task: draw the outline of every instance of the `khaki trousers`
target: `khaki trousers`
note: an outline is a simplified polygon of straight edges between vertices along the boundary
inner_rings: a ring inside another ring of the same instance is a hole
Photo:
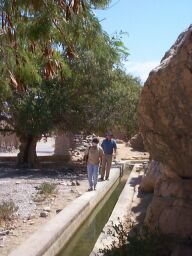
[[[105,179],[108,179],[109,177],[111,167],[112,161],[112,155],[110,155],[104,154],[102,161],[101,177],[101,179],[103,179],[105,175]]]

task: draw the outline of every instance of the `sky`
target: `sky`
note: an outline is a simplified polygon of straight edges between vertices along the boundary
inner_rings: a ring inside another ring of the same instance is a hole
[[[139,76],[143,82],[147,79],[149,72],[159,64],[166,51],[173,45],[180,33],[187,29],[192,22],[192,0],[112,0],[108,8],[104,10],[100,10],[95,12],[104,30],[110,35],[112,35],[116,32],[121,31],[128,32],[128,36],[124,36],[123,41],[129,52],[128,60],[125,65],[127,72],[135,76]]]

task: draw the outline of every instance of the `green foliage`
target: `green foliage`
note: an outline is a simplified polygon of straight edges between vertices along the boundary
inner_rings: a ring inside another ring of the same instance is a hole
[[[92,0],[89,2],[97,8],[104,8],[109,5],[109,3],[112,1],[110,0]]]
[[[8,79],[5,80],[2,76],[2,78],[0,78],[0,102],[1,102],[0,104],[11,95],[11,90],[10,88]]]
[[[38,18],[33,21],[35,22],[31,22],[31,24],[26,28],[28,28],[27,31],[26,30],[28,36],[32,41],[45,40],[49,39],[52,27],[51,21],[50,21],[49,17],[49,13],[47,12],[41,16],[37,17]]]
[[[100,93],[99,98],[90,109],[90,124],[94,126],[98,131],[104,131],[108,129],[113,130],[119,130],[123,134],[125,138],[129,138],[136,133],[138,129],[137,120],[137,107],[140,94],[142,88],[138,79],[132,77],[120,69],[117,68],[111,72],[111,78],[109,81],[110,85],[104,89],[103,93]],[[95,113],[92,116],[91,113]]]
[[[50,1],[20,1],[16,3],[9,1],[4,1],[0,3],[2,9],[8,18],[6,27],[2,17],[2,25],[5,32],[1,34],[1,40],[0,53],[1,57],[0,64],[1,73],[0,90],[0,98],[1,102],[4,106],[1,111],[10,117],[10,123],[19,136],[28,134],[40,137],[42,134],[46,134],[56,126],[65,129],[81,129],[82,126],[76,128],[76,125],[83,115],[84,107],[81,105],[86,103],[86,98],[95,90],[99,89],[99,80],[96,84],[93,78],[104,70],[108,70],[100,76],[107,79],[105,76],[112,67],[117,58],[116,48],[111,45],[109,36],[103,32],[97,19],[93,14],[89,6],[100,6],[104,7],[109,1],[88,1],[83,3],[88,5],[84,10],[82,8],[79,16],[72,12],[67,22],[66,10],[62,8],[59,2],[56,4]],[[81,57],[85,55],[90,55],[93,59],[84,59],[82,64]],[[78,96],[79,91],[84,87],[86,83],[84,91],[85,95]],[[96,73],[88,74],[97,69]],[[72,59],[70,55],[74,55]]]
[[[123,42],[123,38],[124,36],[128,36],[128,33],[121,31],[119,33],[115,33],[112,37],[112,43],[118,54],[119,58],[119,60],[123,59],[124,61],[127,60],[128,55],[129,55],[127,47],[126,48]]]
[[[49,99],[46,98],[46,95],[33,91],[29,91],[28,94],[25,94],[25,97],[19,97],[18,95],[17,102],[14,101],[12,105],[11,104],[11,109],[13,109],[14,117],[16,119],[15,128],[17,132],[17,134],[22,136],[22,134],[30,134],[32,135],[41,137],[41,135],[47,132],[50,128],[50,124],[51,114],[49,108]],[[44,113],[43,115],[41,114]]]
[[[39,138],[58,129],[75,132],[83,130],[101,130],[111,126],[117,127],[125,130],[128,137],[136,127],[136,107],[140,88],[137,81],[129,76],[119,69],[120,61],[128,56],[128,52],[122,41],[123,32],[112,37],[103,31],[91,8],[103,8],[109,4],[110,0],[90,1],[72,1],[69,8],[64,8],[60,1],[10,1],[6,0],[0,2],[0,6],[6,15],[2,16],[2,22],[3,32],[0,36],[0,69],[1,73],[0,84],[0,104],[3,123],[0,128],[5,128],[5,120],[8,124],[7,130],[13,129],[20,138],[34,137]],[[71,1],[67,1],[68,6]]]

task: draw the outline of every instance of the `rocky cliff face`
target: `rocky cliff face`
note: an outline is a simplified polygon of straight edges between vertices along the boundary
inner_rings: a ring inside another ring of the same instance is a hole
[[[175,43],[165,55],[157,68],[151,71],[143,89],[138,109],[140,128],[144,140],[145,148],[149,151],[151,158],[161,163],[163,167],[163,176],[156,184],[154,190],[154,198],[148,210],[146,220],[147,225],[151,228],[157,227],[165,233],[171,233],[186,237],[192,235],[192,140],[192,25],[187,30],[180,35]]]
[[[150,153],[152,158],[169,166],[171,170],[178,174],[179,176],[187,178],[192,177],[192,25],[188,30],[180,35],[175,43],[167,53],[166,53],[159,66],[151,72],[144,86],[139,105],[139,119],[140,127],[144,140],[145,146]]]

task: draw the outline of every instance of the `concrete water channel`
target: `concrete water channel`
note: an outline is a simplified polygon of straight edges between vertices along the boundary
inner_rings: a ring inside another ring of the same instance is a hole
[[[97,240],[101,235],[102,230],[109,218],[117,201],[121,196],[121,191],[127,187],[129,189],[125,191],[125,195],[121,200],[120,204],[117,208],[123,209],[123,213],[128,212],[129,204],[131,200],[134,188],[127,184],[127,178],[131,176],[132,174],[131,170],[135,163],[130,161],[128,162],[119,164],[111,169],[110,181],[98,182],[98,186],[97,191],[87,192],[75,200],[65,208],[56,216],[43,226],[22,244],[11,253],[10,256],[56,256],[54,255],[63,256],[89,256],[94,248],[95,244],[100,247],[100,245]],[[116,215],[121,215],[122,212],[117,211]],[[122,169],[124,169],[124,174],[122,177]],[[130,199],[126,197],[129,194]]]
[[[118,179],[109,192],[97,206],[91,214],[75,234],[69,242],[61,251],[57,256],[81,256],[83,255],[88,256],[91,252],[104,226],[108,220],[116,203],[121,192],[126,182],[131,170],[129,165],[127,168],[124,168],[123,175]]]

